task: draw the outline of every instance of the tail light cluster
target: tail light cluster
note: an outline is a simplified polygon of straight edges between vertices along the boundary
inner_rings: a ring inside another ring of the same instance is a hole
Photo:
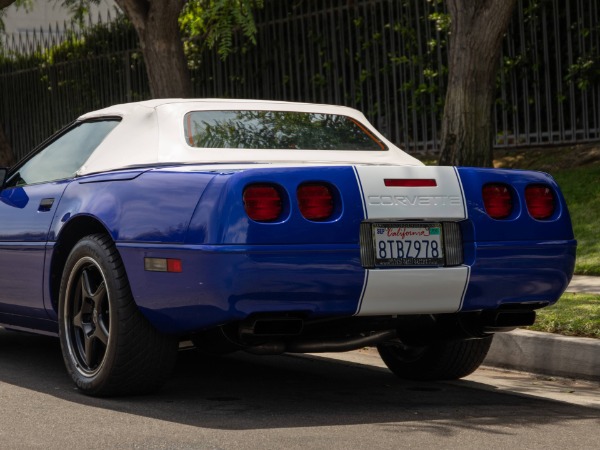
[[[554,214],[555,208],[555,197],[550,187],[545,185],[529,185],[525,191],[526,202],[529,213],[534,219],[543,220],[550,218]]]
[[[484,205],[488,215],[494,219],[504,219],[510,216],[513,210],[513,201],[510,189],[507,185],[496,183],[484,185],[482,194],[483,194]]]
[[[297,188],[297,197],[299,209],[304,217],[309,220],[317,221],[326,220],[332,216],[334,208],[334,203],[333,196],[330,186],[323,184],[303,184]]]
[[[243,196],[243,201],[246,212],[250,218],[256,221],[263,222],[275,221],[281,214],[283,207],[283,203],[281,194],[275,186],[271,185],[256,184],[248,186],[244,191]]]
[[[512,215],[514,208],[514,196],[513,189],[506,184],[498,183],[490,183],[483,186],[482,193],[485,208],[486,212],[491,218],[499,220],[506,219]],[[529,215],[537,220],[547,220],[553,216],[556,208],[556,200],[553,191],[551,187],[543,184],[533,184],[526,187],[525,192],[525,202]]]
[[[253,184],[246,187],[243,193],[243,201],[246,213],[250,219],[259,222],[273,222],[281,219],[287,197],[280,186],[269,184]],[[335,205],[334,189],[327,183],[304,183],[297,188],[296,196],[298,207],[303,217],[312,221],[324,221],[329,219],[334,215]]]

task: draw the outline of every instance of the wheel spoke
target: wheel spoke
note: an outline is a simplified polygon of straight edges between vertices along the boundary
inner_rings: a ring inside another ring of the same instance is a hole
[[[94,336],[100,340],[106,348],[108,344],[109,328],[109,322],[108,311],[103,310],[107,303],[107,293],[105,280],[103,280],[98,286],[92,297],[92,300],[94,304],[94,309],[93,314],[95,315],[94,324],[95,329],[94,332]]]
[[[72,322],[73,326],[77,328],[83,329],[82,315],[82,311],[81,310],[73,317]]]
[[[108,331],[104,323],[104,322],[99,320],[99,322],[94,331],[93,336],[94,337],[101,341],[105,348],[108,344],[108,337],[109,339]]]
[[[91,284],[89,270],[84,270],[81,277],[82,281],[83,299],[90,299],[97,309],[104,299],[106,295],[106,284],[103,279],[99,284],[94,291]]]
[[[79,298],[74,298],[73,307],[72,322],[74,327],[82,329],[85,333],[89,332],[89,327],[94,305],[90,300],[91,298],[89,294],[91,290],[89,278],[87,271],[83,271],[80,278],[80,289]],[[80,310],[76,311],[75,309],[78,304]]]
[[[90,282],[88,270],[83,270],[81,274],[82,292],[82,298],[85,299],[92,299],[94,294],[93,295],[92,290]]]
[[[106,296],[106,284],[103,280],[98,286],[96,290],[92,295],[91,298],[97,309],[101,304]]]
[[[85,362],[88,368],[92,368],[94,364],[95,360],[96,346],[94,337],[84,333],[84,354]]]

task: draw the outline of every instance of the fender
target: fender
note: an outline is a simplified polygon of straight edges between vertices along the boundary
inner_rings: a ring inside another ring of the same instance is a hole
[[[116,243],[125,242],[183,243],[191,217],[206,187],[215,174],[207,173],[178,172],[166,169],[159,170],[123,172],[98,176],[88,176],[79,178],[68,186],[63,195],[50,230],[49,241],[55,241],[63,226],[78,215],[83,214],[93,217],[102,223]]]

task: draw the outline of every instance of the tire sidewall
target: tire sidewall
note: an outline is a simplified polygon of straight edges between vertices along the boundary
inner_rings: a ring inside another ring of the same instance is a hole
[[[388,368],[398,376],[405,379],[429,381],[438,380],[454,380],[465,377],[477,369],[485,358],[492,342],[493,335],[480,338],[467,338],[436,342],[421,348],[420,353],[413,358],[405,358],[402,352],[393,346],[379,345],[378,350],[381,357]]]
[[[118,313],[119,289],[115,281],[113,262],[109,258],[106,250],[96,237],[91,236],[83,239],[76,244],[67,259],[61,280],[58,311],[59,315],[59,335],[61,347],[66,368],[78,388],[90,394],[100,390],[104,384],[108,382],[109,376],[115,361],[118,334],[116,330],[118,323]],[[66,317],[67,311],[67,302],[71,302],[71,309],[73,300],[69,296],[68,289],[70,285],[71,278],[78,274],[74,271],[85,257],[91,259],[100,270],[105,282],[109,306],[109,318],[110,328],[108,342],[103,360],[98,371],[91,375],[87,375],[80,371],[78,362],[73,349],[74,343],[70,343],[68,324],[70,318]]]

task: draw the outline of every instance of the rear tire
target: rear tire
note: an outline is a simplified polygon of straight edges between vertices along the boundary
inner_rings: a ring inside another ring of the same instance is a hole
[[[455,340],[444,342],[438,342],[422,347],[404,345],[396,340],[380,344],[377,348],[382,359],[389,369],[400,378],[414,380],[455,380],[466,376],[472,373],[481,365],[485,358],[492,342],[493,334],[484,338]]]
[[[62,276],[59,301],[59,335],[63,356],[67,370],[78,388],[87,395],[104,396],[147,393],[158,389],[169,376],[176,359],[178,342],[175,338],[161,334],[148,322],[138,309],[133,299],[123,264],[114,244],[108,235],[96,234],[85,237],[76,244],[68,257]]]

